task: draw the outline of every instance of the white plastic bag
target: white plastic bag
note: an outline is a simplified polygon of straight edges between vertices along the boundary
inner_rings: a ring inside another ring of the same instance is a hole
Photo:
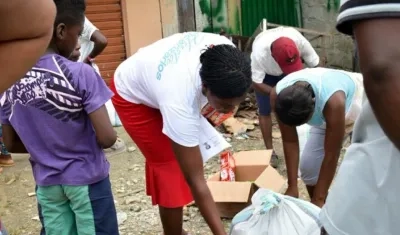
[[[260,189],[252,196],[252,205],[246,208],[240,212],[233,218],[232,222],[230,235],[320,235],[319,208],[309,202],[280,194],[279,194],[267,189]]]
[[[115,127],[122,126],[122,124],[114,107],[111,100],[109,100],[105,105],[112,125]]]

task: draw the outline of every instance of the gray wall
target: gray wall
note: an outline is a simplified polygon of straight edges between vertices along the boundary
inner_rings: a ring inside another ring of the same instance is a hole
[[[331,33],[332,37],[326,40],[325,46],[321,45],[318,39],[311,43],[320,54],[322,47],[325,47],[329,67],[340,68],[348,70],[352,69],[352,63],[353,43],[351,37],[343,35],[337,31],[335,27],[336,23],[336,19],[338,12],[332,5],[330,11],[328,11],[327,4],[328,0],[302,0],[303,16],[304,28],[319,31]]]

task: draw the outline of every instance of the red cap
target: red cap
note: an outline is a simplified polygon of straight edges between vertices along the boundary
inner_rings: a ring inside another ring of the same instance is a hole
[[[300,53],[295,43],[292,39],[285,37],[280,37],[273,42],[271,46],[271,52],[272,56],[278,64],[284,74],[289,74],[300,70],[303,69],[303,65],[301,60]]]

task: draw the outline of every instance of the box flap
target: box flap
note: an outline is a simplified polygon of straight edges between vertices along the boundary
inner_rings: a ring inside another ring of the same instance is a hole
[[[254,183],[259,187],[269,189],[275,192],[279,193],[282,189],[286,182],[282,176],[273,168],[271,167],[267,167]]]
[[[245,203],[249,200],[249,196],[252,184],[248,182],[235,182],[207,181],[207,184],[210,190],[212,195],[215,202],[228,202]]]
[[[234,157],[236,166],[244,166],[263,165],[268,166],[271,158],[272,152],[272,150],[254,150],[252,151],[242,151],[234,154]]]

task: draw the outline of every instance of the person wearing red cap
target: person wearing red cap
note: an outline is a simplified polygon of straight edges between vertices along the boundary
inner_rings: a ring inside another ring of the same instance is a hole
[[[265,145],[267,149],[273,149],[272,140],[272,127],[270,97],[269,96],[273,88],[284,76],[296,71],[303,69],[302,59],[306,63],[308,67],[315,67],[319,65],[319,57],[309,41],[299,32],[296,29],[288,27],[279,27],[267,30],[261,33],[256,37],[252,46],[251,62],[252,70],[253,87],[256,92],[256,97],[259,110],[259,122]],[[278,158],[274,151],[271,161],[271,165],[276,168],[278,164]]]

